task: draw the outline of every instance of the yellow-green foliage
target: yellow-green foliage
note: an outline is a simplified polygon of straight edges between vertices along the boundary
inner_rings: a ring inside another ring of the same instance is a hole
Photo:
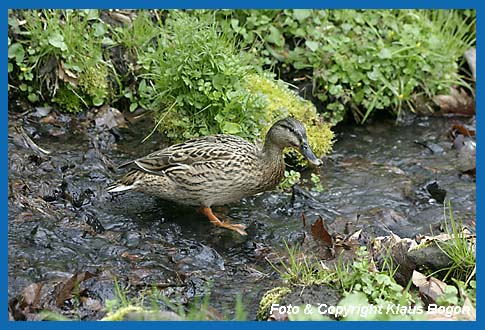
[[[100,320],[102,321],[120,321],[124,320],[127,315],[134,312],[142,312],[144,311],[142,307],[129,305],[131,306],[122,307],[119,309],[113,312],[109,312],[105,317]]]
[[[85,94],[91,96],[93,105],[98,106],[102,105],[109,93],[108,94],[109,87],[106,79],[108,75],[108,71],[105,65],[99,64],[95,66],[86,67],[84,72],[80,75],[79,80],[79,85],[82,89]]]
[[[315,154],[320,157],[330,152],[332,147],[334,135],[330,128],[329,124],[323,122],[319,116],[314,105],[309,101],[302,98],[292,92],[284,82],[260,75],[252,74],[247,77],[247,82],[246,87],[250,93],[257,95],[262,96],[266,103],[265,110],[267,111],[266,118],[267,122],[271,123],[288,116],[292,116],[299,120],[305,125],[310,145]],[[262,136],[266,135],[269,125],[262,129]]]
[[[259,308],[257,315],[257,320],[267,320],[269,316],[271,306],[274,304],[279,303],[283,297],[291,293],[290,289],[286,287],[276,287],[266,292],[260,301]]]

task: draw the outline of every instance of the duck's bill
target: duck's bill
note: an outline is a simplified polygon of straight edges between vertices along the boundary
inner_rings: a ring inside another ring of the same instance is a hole
[[[319,158],[318,159],[311,149],[308,144],[304,144],[306,145],[302,145],[300,149],[301,154],[313,165],[315,166],[319,166],[323,163],[322,162]]]

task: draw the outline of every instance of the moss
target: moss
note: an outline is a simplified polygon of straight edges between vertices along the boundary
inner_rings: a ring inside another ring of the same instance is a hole
[[[278,303],[287,295],[292,292],[290,288],[284,287],[276,287],[266,292],[260,301],[259,308],[257,315],[257,320],[267,320],[270,315],[270,309],[272,305]]]
[[[288,116],[292,116],[299,120],[305,125],[310,145],[315,154],[320,157],[330,152],[332,147],[334,135],[330,128],[330,124],[324,123],[318,114],[315,107],[311,102],[300,97],[291,91],[286,83],[269,77],[261,75],[252,74],[247,77],[247,82],[246,87],[249,92],[255,95],[262,96],[266,103],[265,110],[267,111],[266,120],[268,125],[262,128],[263,137],[267,132],[271,123]]]
[[[127,315],[134,312],[143,312],[143,308],[136,306],[127,306],[119,309],[113,312],[109,313],[103,318],[102,317],[101,321],[120,321],[124,320]]]
[[[79,78],[79,85],[84,93],[90,97],[93,105],[98,106],[102,105],[109,94],[109,87],[106,79],[108,72],[106,65],[101,65],[97,64],[99,65],[86,67],[82,73]]]
[[[178,321],[185,319],[174,312],[155,309],[146,309],[141,306],[137,306],[129,305],[112,312],[110,312],[100,321],[146,321],[150,320],[155,321]]]
[[[64,85],[57,92],[54,98],[53,97],[53,102],[59,105],[60,110],[65,112],[76,113],[82,110],[80,99],[71,89]]]

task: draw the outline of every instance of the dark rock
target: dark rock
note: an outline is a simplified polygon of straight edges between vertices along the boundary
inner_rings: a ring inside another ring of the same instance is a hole
[[[322,304],[326,304],[330,306],[336,306],[341,298],[339,292],[335,289],[328,286],[320,285],[311,285],[313,286],[308,286],[303,289],[301,287],[297,287],[293,288],[291,293],[285,296],[282,300],[281,305],[290,305],[297,306],[309,304],[316,305]]]
[[[417,141],[416,139],[415,143],[423,146],[430,150],[432,153],[436,154],[440,154],[444,152],[445,150],[443,147],[436,143],[428,141]]]
[[[443,203],[445,199],[447,193],[446,190],[440,187],[437,181],[432,181],[426,185],[426,189],[431,196],[433,198],[439,203]]]
[[[418,267],[424,267],[432,271],[437,271],[449,267],[452,261],[450,259],[436,244],[433,244],[422,248],[414,249],[408,252],[408,256],[414,264]]]

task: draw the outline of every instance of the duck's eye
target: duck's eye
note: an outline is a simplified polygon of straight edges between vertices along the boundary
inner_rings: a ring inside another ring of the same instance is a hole
[[[296,134],[295,130],[290,126],[285,125],[281,125],[281,127],[285,128],[285,129],[294,134]]]

